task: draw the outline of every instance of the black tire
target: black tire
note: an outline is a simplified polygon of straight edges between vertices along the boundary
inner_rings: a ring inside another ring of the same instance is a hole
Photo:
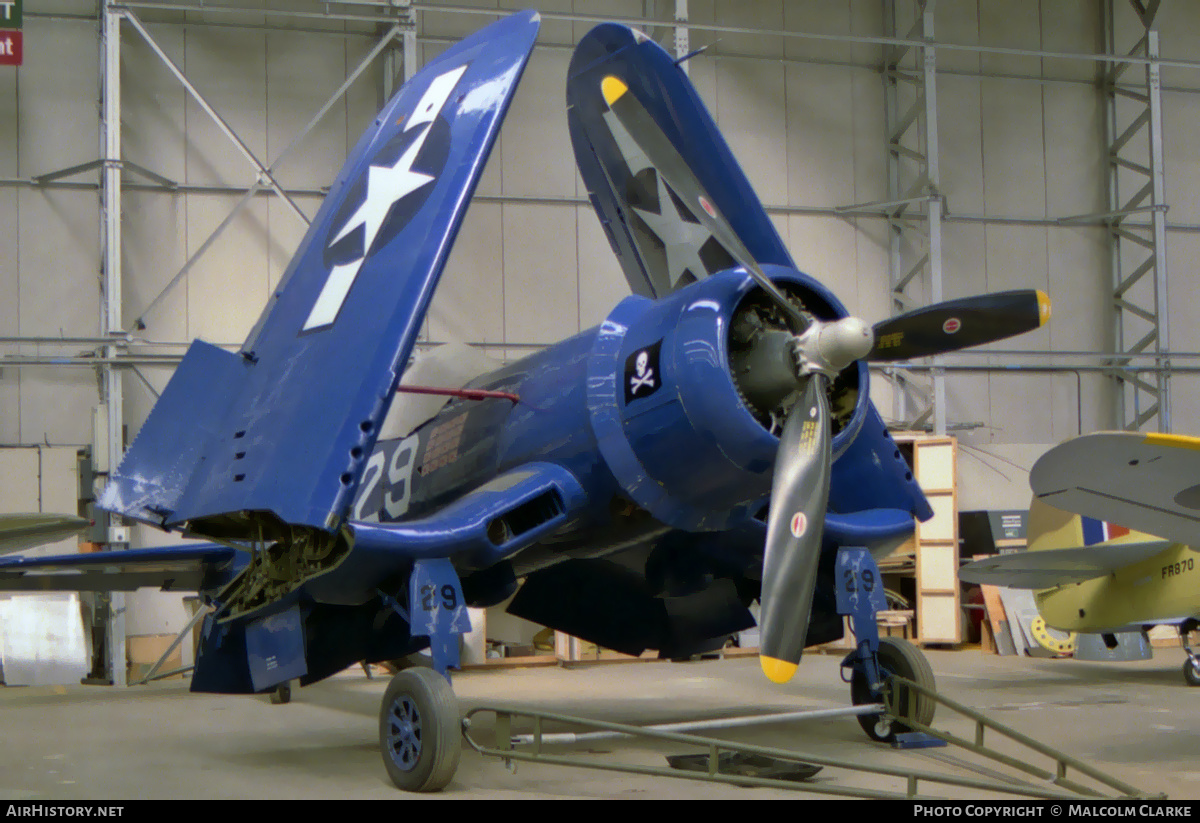
[[[1200,686],[1200,662],[1195,658],[1189,657],[1184,661],[1183,668],[1183,674],[1185,681],[1189,686],[1196,687]]]
[[[278,685],[270,694],[270,702],[276,705],[280,705],[289,703],[291,699],[291,684],[289,682]]]
[[[920,650],[909,642],[900,638],[882,637],[879,642],[878,661],[885,677],[890,673],[898,675],[931,690],[935,687],[934,675],[928,661]],[[899,733],[911,731],[911,727],[901,722],[893,721],[889,724],[884,723],[886,715],[878,713],[858,716],[859,723],[868,736],[879,742],[892,742]],[[927,726],[932,722],[936,706],[932,698],[903,688],[899,694],[899,711],[903,713],[911,702],[910,714],[904,714],[917,723]],[[855,669],[851,679],[852,704],[857,705],[881,702],[880,696],[872,694],[866,676],[861,670]]]
[[[457,700],[446,678],[432,669],[410,668],[396,674],[387,686],[381,706],[379,724],[379,741],[382,758],[389,777],[399,789],[414,792],[436,792],[444,788],[455,774],[461,753],[461,719]]]

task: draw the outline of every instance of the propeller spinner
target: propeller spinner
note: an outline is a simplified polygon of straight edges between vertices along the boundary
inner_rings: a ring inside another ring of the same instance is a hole
[[[825,321],[806,315],[768,278],[679,152],[622,79],[607,75],[600,85],[606,103],[664,180],[722,246],[786,314],[792,329],[762,335],[762,347],[774,349],[757,360],[763,373],[753,379],[780,397],[800,391],[800,398],[792,407],[781,432],[771,493],[760,600],[760,661],[764,672],[773,682],[787,682],[796,671],[806,640],[815,585],[830,484],[832,440],[828,388],[838,373],[858,360],[885,362],[945,353],[990,342],[1037,328],[1049,319],[1049,300],[1042,291],[1024,290],[953,300],[883,320],[873,327],[856,317]],[[782,349],[790,349],[790,357],[777,356]]]

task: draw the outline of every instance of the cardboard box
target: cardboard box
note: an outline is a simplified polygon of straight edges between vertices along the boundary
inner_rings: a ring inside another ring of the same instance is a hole
[[[126,640],[126,646],[128,666],[128,681],[132,683],[140,681],[146,675],[175,639],[175,635],[157,635],[129,636]],[[182,667],[181,647],[176,647],[160,667],[159,672],[168,672]],[[177,674],[168,679],[182,679],[183,674]]]

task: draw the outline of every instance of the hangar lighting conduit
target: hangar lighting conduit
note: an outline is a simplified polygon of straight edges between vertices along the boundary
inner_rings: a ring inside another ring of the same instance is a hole
[[[317,1],[292,3],[290,8],[266,8],[248,3],[218,5],[205,2],[177,3],[128,1],[117,4],[121,8],[163,12],[243,15],[249,13],[270,17],[366,23],[392,23],[401,16],[396,9],[401,7],[432,14],[500,17],[511,13],[508,9],[471,7],[437,3],[402,3],[341,0],[337,2]],[[906,47],[921,47],[927,44],[922,40],[891,36],[863,35],[781,30],[777,28],[748,27],[699,22],[688,19],[688,29],[719,34],[739,34],[843,43]],[[1068,52],[956,43],[941,41],[936,44],[942,50],[1031,58],[1138,64],[1150,64],[1151,59],[1117,53]],[[569,12],[539,11],[544,20],[587,23],[616,22],[641,28],[658,27],[674,29],[680,21],[641,17],[627,17]],[[1161,66],[1200,69],[1200,60],[1161,57],[1153,61]],[[376,9],[375,13],[353,14],[331,10],[341,6],[351,7],[360,6]],[[25,11],[26,16],[70,18],[78,15]],[[224,25],[205,21],[188,21],[187,25]],[[243,24],[250,28],[263,28],[262,24]],[[422,41],[434,42],[438,39],[421,37]],[[764,58],[776,62],[779,58]],[[309,10],[297,9],[305,5]]]

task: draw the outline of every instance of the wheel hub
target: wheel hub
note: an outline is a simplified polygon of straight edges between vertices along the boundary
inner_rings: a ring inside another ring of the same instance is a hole
[[[419,711],[414,701],[407,697],[403,697],[394,703],[391,710],[390,727],[388,738],[389,749],[393,760],[401,770],[410,771],[417,765],[421,751],[421,720]]]

